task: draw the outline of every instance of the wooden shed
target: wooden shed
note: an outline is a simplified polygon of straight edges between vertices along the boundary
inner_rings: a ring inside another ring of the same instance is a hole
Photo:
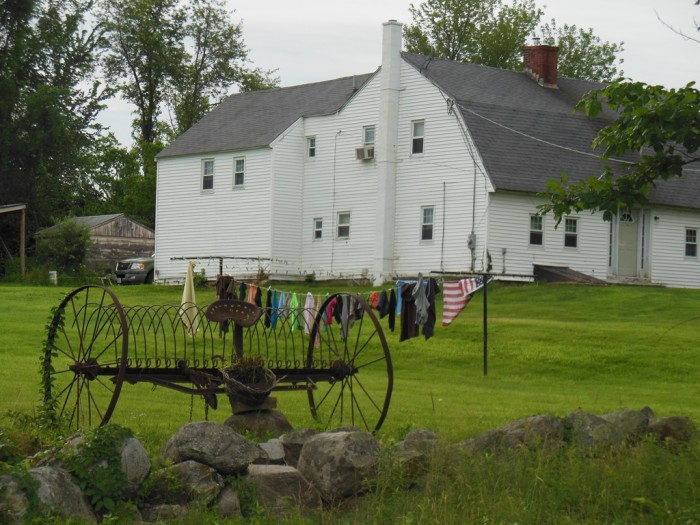
[[[118,261],[126,258],[143,257],[153,255],[155,247],[155,231],[131,219],[122,213],[105,215],[78,217],[71,219],[77,223],[89,229],[92,243],[88,257],[87,266],[97,270],[113,269]],[[35,237],[40,238],[50,234],[58,226],[53,226],[35,233]]]

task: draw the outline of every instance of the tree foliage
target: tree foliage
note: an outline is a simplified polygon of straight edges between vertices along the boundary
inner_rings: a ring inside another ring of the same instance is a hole
[[[592,118],[601,113],[604,104],[619,113],[614,122],[600,131],[593,143],[593,147],[603,147],[602,159],[610,161],[629,152],[635,153],[639,160],[625,163],[616,162],[617,169],[605,164],[602,174],[596,178],[592,177],[573,185],[568,185],[565,173],[559,181],[550,181],[546,195],[548,203],[539,207],[542,213],[552,212],[557,221],[568,214],[585,210],[602,211],[605,219],[609,220],[622,208],[629,208],[647,203],[649,191],[658,181],[682,176],[684,168],[700,164],[700,93],[691,82],[679,89],[667,89],[661,86],[647,85],[641,82],[615,81],[603,89],[587,94],[576,107]]]
[[[56,224],[55,229],[38,239],[37,244],[37,259],[44,264],[51,265],[56,269],[72,274],[78,273],[85,268],[88,254],[91,245],[90,232],[88,228],[79,224],[71,217]]]
[[[405,47],[410,52],[434,56],[459,61],[476,63],[514,70],[521,63],[520,50],[527,37],[533,32],[543,13],[535,7],[534,0],[513,0],[513,4],[506,4],[501,0],[427,0],[417,6],[410,4],[409,8],[413,21],[404,31]]]
[[[0,203],[28,202],[28,219],[30,232],[51,223],[51,217],[79,213],[85,197],[81,193],[88,183],[84,168],[87,158],[93,153],[92,145],[101,130],[95,119],[110,91],[101,88],[93,76],[98,54],[105,42],[102,25],[89,26],[85,18],[94,6],[90,0],[37,0],[33,1],[6,1],[0,5],[0,164]]]
[[[558,72],[560,76],[604,82],[609,82],[623,75],[623,71],[617,68],[624,61],[618,57],[624,49],[623,42],[617,43],[604,42],[594,34],[592,29],[585,30],[574,25],[565,24],[560,27],[553,18],[550,23],[542,25],[540,29],[543,43],[558,46]]]
[[[520,70],[522,66],[522,47],[532,34],[541,34],[545,43],[559,46],[559,73],[563,76],[591,80],[608,81],[623,73],[618,71],[617,56],[623,49],[623,44],[603,42],[593,33],[592,29],[584,30],[574,25],[557,26],[555,21],[539,26],[544,12],[535,6],[534,0],[512,0],[510,4],[502,0],[427,0],[417,6],[411,3],[409,9],[413,22],[406,27],[404,34],[406,49],[411,52],[460,61],[481,64],[505,69]]]

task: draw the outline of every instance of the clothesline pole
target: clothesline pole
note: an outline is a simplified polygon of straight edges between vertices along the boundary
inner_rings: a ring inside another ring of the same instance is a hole
[[[483,274],[484,285],[483,308],[483,372],[484,376],[487,376],[488,370],[488,299],[487,290],[488,292],[488,274]]]

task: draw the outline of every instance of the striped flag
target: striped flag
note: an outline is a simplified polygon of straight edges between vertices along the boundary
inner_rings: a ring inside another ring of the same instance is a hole
[[[474,293],[484,285],[484,281],[483,277],[477,277],[451,282],[443,282],[443,315],[442,326],[448,326],[466,306],[471,299]]]

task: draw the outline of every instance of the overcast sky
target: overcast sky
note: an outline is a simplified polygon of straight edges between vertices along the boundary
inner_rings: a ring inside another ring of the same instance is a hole
[[[254,0],[227,0],[234,11],[234,20],[242,23],[244,39],[254,66],[277,70],[282,87],[372,72],[380,65],[382,22],[393,19],[406,24],[412,22],[408,8],[411,2],[402,0]],[[558,25],[573,24],[583,28],[593,28],[595,34],[605,41],[624,44],[622,68],[626,77],[639,81],[679,88],[692,80],[700,80],[700,43],[683,39],[662,24],[656,15],[673,27],[697,38],[700,34],[693,32],[693,17],[700,22],[700,6],[694,6],[695,0],[550,0],[536,3],[545,10],[545,20],[555,19]],[[131,143],[130,133],[131,107],[119,99],[110,101],[100,120],[114,131],[118,139],[126,144]]]

